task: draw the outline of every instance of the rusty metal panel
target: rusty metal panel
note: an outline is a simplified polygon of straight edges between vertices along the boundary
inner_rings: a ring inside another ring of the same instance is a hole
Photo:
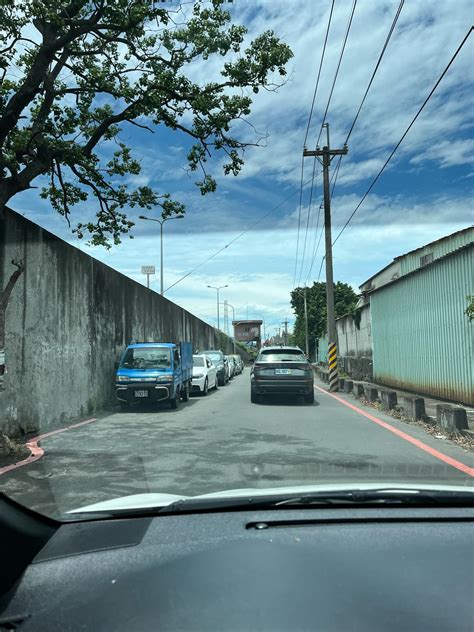
[[[473,348],[474,322],[470,323],[465,313],[468,295],[474,294],[474,245],[467,246],[371,294],[371,307],[374,379],[381,383],[469,405],[474,405],[474,352]]]
[[[470,227],[464,231],[460,231],[444,239],[440,239],[412,252],[407,254],[400,258],[400,275],[402,276],[419,268],[423,267],[423,259],[426,264],[430,263],[430,258],[434,261],[471,243],[474,241],[474,228]]]

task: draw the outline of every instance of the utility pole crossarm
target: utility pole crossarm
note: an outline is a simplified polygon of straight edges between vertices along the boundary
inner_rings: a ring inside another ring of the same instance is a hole
[[[303,152],[303,157],[318,156],[323,156],[328,153],[330,156],[343,155],[347,155],[348,151],[347,145],[342,149],[328,149],[327,147],[323,147],[323,149],[310,150],[304,149]]]

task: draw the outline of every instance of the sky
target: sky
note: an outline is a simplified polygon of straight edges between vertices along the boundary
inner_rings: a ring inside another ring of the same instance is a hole
[[[216,325],[216,292],[206,286],[225,286],[219,297],[233,306],[236,319],[263,317],[268,337],[288,319],[290,328],[295,319],[290,304],[291,289],[324,279],[322,217],[318,213],[322,199],[322,174],[318,162],[312,194],[308,183],[300,193],[302,150],[332,2],[324,0],[236,0],[227,6],[234,21],[248,27],[247,42],[269,28],[293,50],[286,81],[277,91],[262,91],[254,96],[250,120],[255,129],[267,136],[265,146],[246,149],[244,170],[236,177],[222,175],[222,157],[217,155],[208,163],[219,184],[216,193],[202,196],[186,170],[186,155],[190,142],[182,133],[156,127],[154,135],[137,128],[124,128],[122,136],[142,163],[141,175],[133,177],[133,184],[147,184],[186,204],[186,218],[164,224],[164,260],[165,296],[211,324]],[[397,256],[473,223],[474,147],[473,124],[474,35],[471,36],[363,204],[335,244],[333,252],[334,279],[357,287]],[[348,154],[342,160],[332,200],[333,241],[390,154],[473,23],[474,7],[471,0],[419,0],[406,2],[348,144]],[[326,120],[329,124],[331,147],[341,148],[363,96],[398,7],[399,1],[358,0]],[[141,265],[155,265],[157,274],[151,278],[151,289],[159,291],[160,240],[158,223],[137,219],[143,210],[130,210],[130,217],[136,222],[132,239],[125,237],[121,245],[107,250],[78,241],[63,220],[34,189],[13,197],[9,206],[87,253],[141,283],[146,284]],[[352,6],[348,0],[336,0],[307,140],[308,149],[314,149],[322,124]],[[217,76],[224,60],[220,57],[197,61],[188,71],[193,80],[203,84]],[[233,132],[248,143],[256,140],[251,126],[238,124]],[[72,217],[73,223],[94,215],[93,198]],[[303,182],[312,180],[314,158],[304,158]],[[186,3],[182,11],[189,13],[193,3]]]

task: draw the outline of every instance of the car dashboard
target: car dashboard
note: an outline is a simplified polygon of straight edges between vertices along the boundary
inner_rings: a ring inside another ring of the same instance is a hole
[[[3,600],[0,630],[41,631],[111,630],[120,631],[178,630],[253,631],[320,630],[324,631],[437,630],[471,631],[474,627],[473,588],[473,510],[461,508],[332,508],[231,511],[98,520],[62,524],[42,547]]]

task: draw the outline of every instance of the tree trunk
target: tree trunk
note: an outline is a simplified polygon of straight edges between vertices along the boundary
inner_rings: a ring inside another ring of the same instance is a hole
[[[4,349],[5,343],[5,327],[6,311],[11,294],[16,283],[24,270],[23,262],[16,262],[12,260],[12,264],[18,268],[12,273],[8,282],[0,297],[0,349]]]

